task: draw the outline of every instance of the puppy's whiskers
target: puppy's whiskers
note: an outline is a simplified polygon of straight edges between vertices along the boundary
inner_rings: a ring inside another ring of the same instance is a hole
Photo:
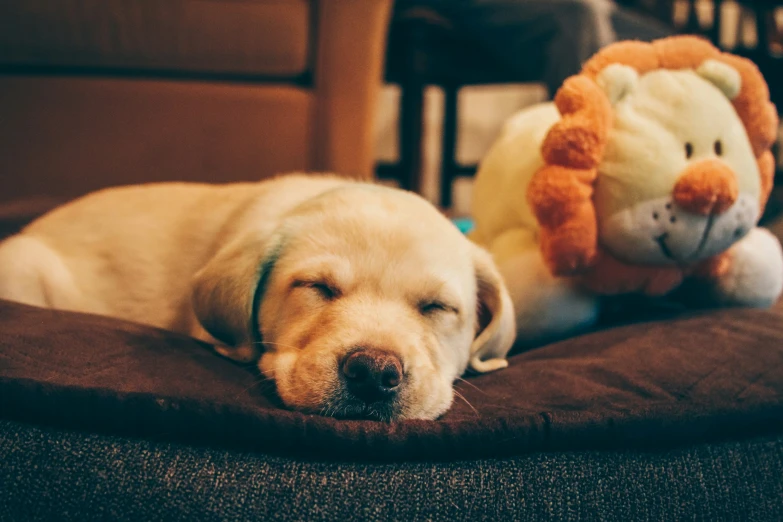
[[[459,398],[467,404],[473,411],[477,417],[481,417],[477,409],[461,394],[456,390],[452,391],[454,392],[455,396]]]
[[[486,392],[485,392],[475,385],[467,380],[463,378],[457,376],[457,380],[462,382],[480,392],[481,393],[486,395]]]
[[[277,343],[268,341],[256,341],[251,344],[257,345],[268,346],[274,346],[286,348],[299,349],[299,347],[293,345],[281,343]]]

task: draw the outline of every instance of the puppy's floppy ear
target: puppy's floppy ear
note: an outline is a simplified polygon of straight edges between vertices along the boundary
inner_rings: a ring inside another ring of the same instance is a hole
[[[494,371],[509,366],[506,357],[514,342],[516,335],[515,317],[512,302],[504,282],[489,253],[478,247],[474,247],[474,262],[477,284],[477,333],[471,348],[469,367],[473,372],[482,373]]]
[[[281,243],[273,239],[250,236],[236,237],[219,250],[194,277],[192,285],[192,302],[196,317],[207,332],[225,346],[215,347],[218,353],[239,362],[253,362],[260,356],[261,350],[257,342],[261,338],[256,316],[266,281],[280,253]]]

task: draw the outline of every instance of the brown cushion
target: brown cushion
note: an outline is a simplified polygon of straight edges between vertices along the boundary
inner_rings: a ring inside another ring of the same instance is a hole
[[[0,4],[0,63],[29,65],[102,67],[119,69],[170,70],[186,72],[236,73],[280,77],[295,77],[309,69],[310,2],[303,0],[140,0],[9,0]]]
[[[512,356],[509,369],[457,382],[456,387],[465,400],[457,399],[452,409],[439,421],[410,421],[388,424],[366,421],[342,421],[283,410],[274,394],[274,384],[259,378],[253,368],[243,368],[213,354],[208,346],[186,337],[106,317],[46,310],[0,300],[0,417],[110,433],[137,435],[167,440],[214,444],[269,452],[280,451],[339,458],[428,459],[502,456],[537,450],[636,447],[651,448],[704,440],[753,435],[783,429],[783,303],[771,310],[729,310],[709,311],[607,329]],[[14,232],[28,219],[55,203],[40,200],[0,206],[0,236]]]
[[[734,310],[675,320],[610,329],[514,356],[509,369],[456,384],[462,396],[442,420],[385,424],[369,421],[345,421],[281,410],[271,385],[253,372],[213,355],[208,347],[188,338],[109,318],[38,309],[0,301],[0,417],[97,431],[221,445],[270,452],[316,453],[331,458],[464,458],[480,456],[502,456],[536,450],[636,447],[650,447],[742,435],[752,435],[783,428],[783,315],[782,311]]]

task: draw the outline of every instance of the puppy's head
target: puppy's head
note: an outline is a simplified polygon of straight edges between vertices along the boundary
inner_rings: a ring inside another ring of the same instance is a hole
[[[232,346],[246,345],[254,337],[264,348],[258,364],[262,373],[274,378],[279,396],[288,406],[306,411],[342,417],[387,420],[407,418],[432,419],[446,411],[452,402],[454,380],[469,368],[480,373],[502,368],[514,338],[513,310],[509,296],[489,255],[468,241],[444,216],[418,196],[400,191],[359,185],[339,189],[310,200],[284,217],[269,237],[236,245],[244,252],[226,256],[216,267],[207,267],[197,276],[195,300],[197,314],[209,332]],[[239,269],[225,266],[226,262],[242,265],[249,249],[261,248],[261,260]],[[256,291],[241,290],[241,285],[256,287]]]

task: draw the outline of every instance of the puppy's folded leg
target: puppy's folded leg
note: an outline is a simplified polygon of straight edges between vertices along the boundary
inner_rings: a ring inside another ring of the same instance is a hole
[[[60,256],[45,244],[37,239],[23,235],[11,236],[0,244],[0,298],[35,306],[75,310],[80,310],[78,294],[72,275]]]

